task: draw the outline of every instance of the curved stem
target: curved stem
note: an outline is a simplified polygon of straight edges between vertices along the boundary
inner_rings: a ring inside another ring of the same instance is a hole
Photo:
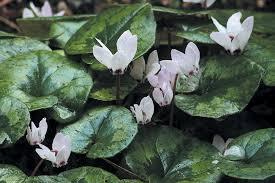
[[[35,176],[35,175],[40,167],[44,161],[44,159],[41,159],[37,165],[36,166],[34,170],[32,171],[31,176]]]
[[[116,77],[116,101],[117,105],[120,105],[120,74],[117,74]]]
[[[124,168],[109,160],[105,158],[102,158],[104,161],[113,166],[113,167],[125,172],[130,175],[134,177],[139,179],[140,180],[144,182],[148,182],[147,181],[143,179],[143,178],[132,172],[131,171]]]
[[[178,77],[178,75],[176,75],[173,88],[173,98],[171,104],[170,113],[169,126],[172,126],[173,124],[174,119],[174,115],[175,101],[176,86],[177,79]]]

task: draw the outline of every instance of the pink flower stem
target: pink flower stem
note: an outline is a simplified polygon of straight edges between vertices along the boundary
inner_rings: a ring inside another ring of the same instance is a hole
[[[117,105],[120,105],[120,74],[117,74],[116,77],[116,101]]]
[[[35,175],[40,167],[44,161],[44,159],[41,159],[37,165],[36,166],[34,170],[32,171],[31,176],[35,176]]]
[[[175,101],[176,88],[176,84],[178,76],[179,75],[176,75],[174,84],[173,89],[173,98],[171,102],[170,114],[169,125],[169,126],[173,126],[174,116]]]

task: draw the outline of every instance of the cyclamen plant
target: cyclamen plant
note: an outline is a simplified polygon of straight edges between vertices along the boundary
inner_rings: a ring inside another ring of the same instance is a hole
[[[31,1],[30,5],[30,9],[28,8],[24,8],[23,13],[23,18],[40,17],[44,17],[59,16],[63,16],[65,13],[65,11],[61,11],[56,14],[53,14],[53,12],[49,2],[47,1],[45,1],[43,6],[42,7],[40,11]]]
[[[274,13],[265,13],[257,11],[218,9],[223,2],[212,0],[184,0],[167,7],[161,7],[146,3],[140,3],[107,7],[96,15],[79,15],[55,17],[48,1],[40,8],[31,3],[23,12],[23,18],[17,20],[19,33],[0,32],[0,182],[73,182],[137,182],[172,183],[183,182],[192,183],[239,182],[239,179],[265,181],[266,177],[272,181],[275,174],[274,119],[273,105],[275,80],[274,54],[275,28],[271,21],[275,19]],[[201,10],[200,4],[205,8],[215,7],[215,9]],[[81,11],[84,6],[80,6],[77,12]],[[177,5],[181,5],[178,9],[172,8]],[[48,116],[40,121],[41,116]],[[57,14],[62,16],[64,11]],[[188,2],[186,7],[183,2]]]

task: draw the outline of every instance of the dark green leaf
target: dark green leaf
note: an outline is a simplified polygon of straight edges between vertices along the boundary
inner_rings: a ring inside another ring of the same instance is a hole
[[[133,34],[137,35],[138,39],[138,49],[135,58],[139,57],[145,53],[151,48],[155,41],[156,24],[154,18],[151,8],[150,4],[136,4],[132,5],[128,5],[111,8],[105,11],[98,15],[96,19],[89,21],[77,31],[67,43],[65,49],[68,54],[82,54],[91,53],[93,47],[96,43],[95,38],[100,39],[107,47],[113,51],[117,50],[116,49],[116,44],[117,40],[121,35],[125,31],[129,29]]]
[[[163,127],[157,127],[143,128],[130,146],[125,158],[126,163],[132,171],[148,180],[151,182],[161,182],[165,183],[178,182],[190,183],[199,182],[211,183],[219,181],[220,175],[219,171],[212,162],[218,158],[217,150],[211,145],[183,135],[179,130],[162,126]]]
[[[108,107],[104,107],[96,108],[91,110],[79,120],[72,124],[67,126],[61,130],[65,134],[66,134],[71,138],[72,142],[72,151],[78,153],[87,153],[88,158],[111,157],[115,155],[124,149],[130,144],[137,132],[137,124],[134,119],[130,111],[122,107],[117,107],[112,106]]]
[[[213,118],[218,118],[239,112],[245,108],[256,91],[262,78],[263,69],[256,64],[249,61],[249,59],[244,56],[228,56],[225,55],[221,56],[217,56],[204,59],[206,63],[202,68],[202,74],[199,88],[195,93],[189,94],[184,94],[184,93],[176,95],[175,99],[177,107],[189,114],[193,116],[197,116]]]
[[[29,18],[21,19],[17,19],[17,23],[19,24],[21,31],[22,29],[22,34],[31,37],[42,40],[47,40],[58,37],[59,36],[65,31],[61,32],[60,33],[60,28],[56,33],[55,30],[51,30],[51,26],[56,23],[70,23],[74,25],[74,26],[78,24],[80,22],[86,21],[95,16],[96,15],[78,15],[76,16],[71,16],[41,17]],[[67,35],[71,30],[66,29],[66,33]],[[76,28],[74,27],[73,26],[72,30]]]
[[[246,155],[244,160],[235,161],[231,161],[226,158],[221,157],[222,161],[218,165],[221,169],[222,172],[229,176],[238,178],[242,179],[246,179],[263,180],[267,178],[275,175],[275,162],[274,158],[275,152],[275,129],[263,129],[257,131],[251,132],[243,135],[237,138],[230,143],[229,148],[235,145],[239,146],[245,150],[245,155]]]
[[[34,51],[41,50],[51,50],[48,46],[39,41],[27,38],[11,38],[7,39],[0,39],[0,63],[6,59],[7,59],[18,54]]]
[[[30,115],[27,106],[18,100],[14,98],[4,97],[5,98],[0,98],[0,147],[3,146],[9,145],[16,142],[16,141],[24,135],[28,125],[30,121]]]
[[[6,60],[0,64],[0,75],[4,76],[0,81],[0,96],[12,96],[24,102],[31,111],[40,109],[51,108],[52,106],[54,118],[60,122],[70,121],[73,116],[74,118],[84,105],[88,97],[88,95],[92,86],[92,80],[90,76],[83,67],[61,55],[48,51],[39,51],[20,55],[19,55]]]

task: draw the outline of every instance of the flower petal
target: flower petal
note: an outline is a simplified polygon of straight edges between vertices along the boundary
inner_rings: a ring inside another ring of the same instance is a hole
[[[41,9],[41,15],[44,17],[49,17],[53,16],[52,8],[51,7],[49,2],[47,1],[45,1],[45,2]]]
[[[213,5],[216,0],[206,0],[206,6],[207,8]]]
[[[144,115],[145,113],[146,115],[144,120],[145,124],[146,122],[150,122],[152,117],[154,113],[154,105],[153,101],[150,96],[146,96],[148,97],[145,97],[141,100],[140,105]]]
[[[39,126],[39,131],[40,141],[41,139],[40,144],[43,140],[44,142],[45,137],[48,127],[46,120],[46,118],[44,118],[40,121]]]
[[[22,17],[24,18],[28,18],[35,17],[35,16],[31,10],[27,8],[24,8],[23,11],[23,13]]]
[[[225,142],[223,138],[219,135],[215,135],[213,139],[212,145],[218,149],[219,151],[219,152],[223,153],[226,147],[225,146]]]
[[[227,32],[225,27],[218,22],[214,17],[211,17],[212,21],[218,30],[219,32],[226,33]]]
[[[47,147],[41,144],[38,144],[41,149],[37,148],[35,149],[37,150],[35,150],[40,157],[41,159],[45,159],[52,162],[53,163],[57,162],[56,161],[55,153],[53,152]]]
[[[135,79],[139,81],[142,81],[145,73],[145,62],[144,57],[142,57],[138,59],[133,62],[133,65],[131,69],[130,75]]]
[[[163,92],[159,89],[161,88],[154,88],[153,93],[152,94],[154,99],[159,105],[160,106],[164,106],[164,99]]]
[[[52,150],[55,151],[59,152],[59,151],[65,147],[70,146],[71,146],[70,141],[70,139],[66,136],[61,133],[57,133],[53,141],[52,146]]]
[[[242,16],[241,12],[238,12],[234,14],[228,19],[227,24],[227,33],[232,36],[234,37],[238,35],[242,30],[242,25],[240,21]]]
[[[100,47],[96,45],[93,48],[93,54],[96,59],[101,63],[107,67],[109,69],[111,69],[111,63],[113,55],[111,52],[100,40],[96,39],[102,47]]]
[[[117,41],[117,51],[124,54],[130,62],[129,63],[133,60],[137,50],[137,36],[132,34],[129,30],[127,30],[121,35]]]
[[[225,48],[225,49],[229,51],[231,50],[231,46],[232,44],[230,39],[227,34],[220,32],[214,32],[210,34],[211,39],[217,43],[218,44]]]

